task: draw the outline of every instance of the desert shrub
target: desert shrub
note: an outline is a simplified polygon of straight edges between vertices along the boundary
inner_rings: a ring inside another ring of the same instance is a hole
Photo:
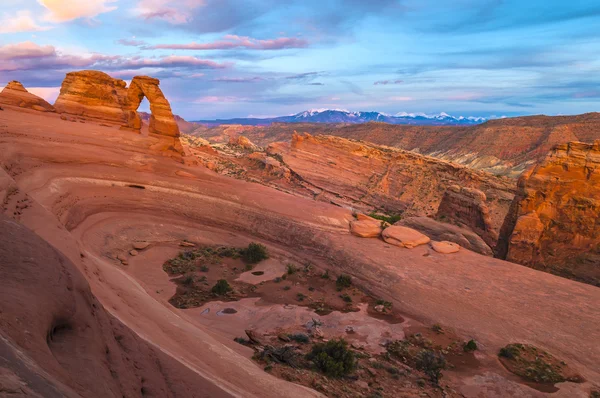
[[[417,368],[425,373],[430,378],[433,383],[438,384],[439,380],[442,376],[442,372],[446,367],[446,362],[445,358],[442,353],[437,353],[431,350],[421,350],[417,355],[415,364]]]
[[[292,288],[288,285],[287,285],[283,287],[283,290],[287,291],[291,289]]]
[[[297,293],[297,300],[300,301],[305,301],[303,300],[307,297],[302,293]]]
[[[200,271],[203,272],[209,272],[209,267],[205,265],[203,265],[200,267]]]
[[[311,361],[317,370],[329,377],[333,377],[338,378],[350,374],[356,367],[356,361],[354,353],[348,349],[348,344],[344,339],[334,340],[323,343],[319,343],[314,345],[310,353],[307,354],[307,359]]]
[[[442,334],[444,331],[441,325],[439,324],[435,324],[432,326],[432,330],[435,332],[439,334]]]
[[[377,301],[376,299],[376,304],[374,305],[383,305],[385,310],[391,310],[393,305],[391,302],[386,301],[382,299],[378,299]]]
[[[234,340],[236,342],[243,345],[249,345],[250,343],[250,341],[249,340],[242,337],[235,337]]]
[[[195,280],[194,276],[192,275],[186,275],[181,281],[181,283],[187,286],[190,286],[194,284]]]
[[[269,258],[267,249],[264,245],[257,243],[251,242],[248,247],[242,250],[242,257],[244,261],[250,264],[254,264],[266,259]]]
[[[386,349],[389,354],[394,357],[400,359],[405,362],[410,358],[410,350],[413,346],[411,342],[407,340],[395,340],[390,342],[386,345]]]
[[[298,333],[294,334],[289,334],[288,337],[292,340],[299,343],[303,343],[304,344],[309,343],[310,339],[309,338],[306,334],[302,333]]]
[[[371,217],[378,220],[389,223],[389,224],[393,224],[401,220],[401,218],[402,218],[400,214],[384,215],[378,214],[373,212],[369,214],[367,214]]]
[[[504,357],[510,359],[514,359],[520,355],[520,352],[522,348],[522,345],[518,344],[510,344],[500,349],[499,354],[499,356]]]
[[[465,352],[469,352],[476,351],[478,348],[477,343],[472,339],[471,339],[463,345],[463,349]]]
[[[322,279],[330,279],[329,271],[327,269],[321,276]]]
[[[298,269],[297,268],[294,264],[288,263],[286,267],[287,269],[287,273],[288,275],[292,275],[296,273]]]
[[[341,296],[340,294],[340,299],[341,297],[343,301],[347,303],[351,303],[352,301],[352,297],[351,297],[347,294],[342,294]]]
[[[338,290],[342,290],[342,289],[350,287],[352,284],[352,280],[350,276],[348,275],[342,274],[337,278],[336,282],[336,286]]]
[[[228,282],[224,279],[219,279],[216,284],[212,287],[211,292],[216,295],[221,296],[225,295],[231,291],[232,291],[232,289]]]

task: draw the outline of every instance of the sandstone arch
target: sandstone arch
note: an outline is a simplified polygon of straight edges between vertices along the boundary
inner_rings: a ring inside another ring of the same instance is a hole
[[[125,114],[126,122],[125,128],[140,130],[142,122],[137,112],[137,110],[145,96],[149,100],[151,115],[149,125],[149,133],[174,137],[179,137],[180,133],[169,103],[159,87],[159,80],[146,76],[136,76],[133,79],[127,91],[127,95],[123,109]]]

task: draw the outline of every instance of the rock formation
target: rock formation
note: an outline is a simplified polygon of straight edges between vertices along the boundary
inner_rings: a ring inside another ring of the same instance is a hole
[[[365,238],[372,238],[380,236],[383,229],[382,226],[382,222],[371,217],[362,214],[358,214],[356,220],[350,222],[350,232],[354,235]]]
[[[179,137],[180,133],[169,103],[159,87],[160,80],[146,76],[136,76],[133,79],[127,91],[127,95],[124,108],[126,122],[125,127],[140,131],[141,125],[141,119],[136,110],[145,96],[149,100],[151,113],[149,124],[149,133],[173,137]]]
[[[439,242],[435,241],[430,244],[434,251],[435,251],[442,254],[449,254],[458,252],[460,250],[460,246],[454,242],[444,241]]]
[[[411,249],[420,245],[426,244],[430,242],[430,238],[423,234],[413,229],[400,226],[392,226],[383,230],[382,235],[383,239],[388,243],[397,246]]]
[[[21,83],[17,81],[10,81],[0,94],[0,103],[25,108],[31,109],[44,112],[55,112],[55,108],[45,100],[33,94],[29,93]]]
[[[127,94],[126,84],[124,80],[112,78],[104,72],[89,70],[73,72],[68,73],[62,84],[60,93],[55,103],[55,107],[58,112],[122,124],[125,120],[125,115],[123,110]]]
[[[68,73],[62,84],[60,94],[56,101],[55,106],[58,112],[76,115],[120,124],[124,127],[139,132],[142,125],[142,121],[136,110],[145,96],[149,100],[151,112],[149,123],[149,133],[169,137],[179,137],[179,130],[169,103],[159,87],[159,80],[145,76],[138,76],[134,77],[128,89],[124,80],[111,78],[108,74],[98,71],[87,70]]]
[[[519,190],[502,231],[503,250],[507,260],[538,268],[545,268],[550,271],[600,286],[600,140],[592,144],[573,142],[556,146],[544,160],[523,174],[519,182]]]
[[[496,245],[498,239],[499,229],[499,225],[494,225],[490,216],[490,210],[487,204],[487,198],[484,192],[474,188],[451,185],[445,192],[435,217],[447,222],[453,222],[471,229],[479,235],[493,249]]]
[[[485,243],[481,237],[469,229],[457,226],[453,224],[438,221],[428,217],[407,217],[394,224],[415,229],[428,236],[433,240],[438,241],[448,241],[453,242],[469,250],[488,256],[493,256],[491,248]]]

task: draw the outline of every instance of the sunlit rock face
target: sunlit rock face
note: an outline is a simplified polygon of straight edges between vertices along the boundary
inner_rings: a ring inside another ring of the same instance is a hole
[[[556,146],[543,161],[525,173],[519,181],[519,190],[504,228],[506,252],[506,259],[512,261],[538,268],[548,268],[553,272],[574,277],[583,281],[594,284],[600,283],[600,203],[600,140],[592,144],[573,142]]]
[[[0,94],[0,104],[4,104],[26,108],[44,112],[54,112],[55,110],[53,106],[43,99],[27,91],[21,83],[17,81],[10,81]]]

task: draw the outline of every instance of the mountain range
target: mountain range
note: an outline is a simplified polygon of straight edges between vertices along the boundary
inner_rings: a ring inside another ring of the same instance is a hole
[[[256,126],[265,125],[269,125],[273,123],[335,123],[358,124],[373,122],[382,122],[390,124],[405,125],[473,125],[482,123],[488,120],[487,118],[470,116],[466,117],[462,116],[455,117],[443,112],[439,114],[431,115],[423,113],[409,113],[403,112],[393,115],[377,112],[351,112],[346,110],[336,109],[312,109],[292,115],[269,118],[242,118],[207,120],[197,120],[196,123],[201,123],[209,126],[227,124],[252,125]]]

